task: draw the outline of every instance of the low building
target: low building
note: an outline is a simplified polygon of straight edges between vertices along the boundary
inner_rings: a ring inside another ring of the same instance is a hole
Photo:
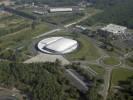
[[[125,35],[127,32],[127,27],[122,26],[114,24],[110,24],[104,27],[99,30],[98,30],[100,34],[101,35],[105,37],[112,36],[118,36]]]
[[[50,7],[49,12],[53,13],[51,12],[72,12],[74,10],[71,8],[67,8],[63,7],[65,8],[51,8]]]
[[[49,8],[49,12],[51,13],[60,12],[77,12],[85,10],[82,8],[77,7],[79,6],[74,6],[72,7],[58,7],[54,8],[54,7]]]
[[[80,25],[76,25],[75,28],[79,29],[84,31],[87,30],[87,27],[82,26]]]

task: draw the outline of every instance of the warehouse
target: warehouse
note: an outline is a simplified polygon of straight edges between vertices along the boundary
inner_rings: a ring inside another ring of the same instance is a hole
[[[74,40],[62,37],[49,37],[51,38],[47,38],[42,40],[37,44],[39,45],[37,45],[39,50],[45,53],[54,54],[64,54],[69,53],[76,49],[78,46],[78,44],[76,40]]]
[[[74,10],[71,8],[51,8],[50,7],[49,12],[72,12]]]

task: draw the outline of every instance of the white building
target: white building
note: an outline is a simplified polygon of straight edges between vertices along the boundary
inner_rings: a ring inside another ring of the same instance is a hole
[[[113,24],[110,24],[100,29],[102,31],[106,33],[112,33],[114,35],[118,35],[125,34],[127,30],[127,27],[122,26]]]
[[[47,38],[42,40],[38,43],[38,49],[43,52],[45,53],[54,54],[63,54],[71,52],[77,48],[78,46],[78,45],[77,41],[70,39],[62,37],[49,37],[51,38]]]
[[[49,12],[53,13],[51,12],[72,12],[74,10],[71,8],[50,8],[49,11]]]
[[[80,25],[76,25],[75,27],[84,31],[85,30],[88,28]]]

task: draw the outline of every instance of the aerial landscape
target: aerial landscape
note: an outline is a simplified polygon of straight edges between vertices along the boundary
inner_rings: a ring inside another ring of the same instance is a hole
[[[133,0],[0,0],[0,100],[133,100]]]

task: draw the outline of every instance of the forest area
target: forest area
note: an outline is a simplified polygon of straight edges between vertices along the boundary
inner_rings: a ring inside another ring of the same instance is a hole
[[[133,28],[133,8],[132,3],[133,5],[133,0],[97,0],[97,2],[95,2],[95,7],[98,8],[105,10],[103,12],[96,15],[91,18],[87,19],[87,21],[84,21],[84,24],[91,25],[98,23],[113,23],[121,25],[126,26],[129,28]]]
[[[47,4],[53,6],[66,5],[64,6],[70,5],[74,5],[79,4],[77,3],[83,1],[81,0],[15,0],[13,1],[17,1],[18,4],[25,3],[30,3],[34,2],[36,4]]]
[[[100,97],[99,96],[97,93],[97,89],[98,85],[95,85],[89,89],[86,93],[81,93],[78,89],[74,87],[66,77],[64,68],[61,66],[59,61],[57,61],[54,63],[48,63],[50,62],[44,63],[36,63],[28,64],[11,62],[3,61],[5,62],[0,62],[0,86],[6,88],[10,89],[15,88],[21,91],[21,94],[27,95],[25,96],[28,98],[23,100],[82,100],[96,100]],[[71,66],[70,64],[69,66]]]

